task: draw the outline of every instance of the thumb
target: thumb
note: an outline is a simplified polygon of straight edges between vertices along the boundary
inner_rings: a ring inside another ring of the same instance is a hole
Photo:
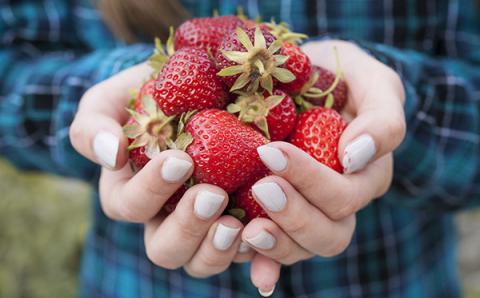
[[[396,149],[405,137],[406,127],[403,109],[402,105],[400,101],[395,102],[391,101],[388,106],[368,107],[360,108],[356,117],[350,122],[340,138],[339,147],[339,159],[344,167],[344,172],[348,174],[356,172],[363,169],[368,163],[373,161]]]

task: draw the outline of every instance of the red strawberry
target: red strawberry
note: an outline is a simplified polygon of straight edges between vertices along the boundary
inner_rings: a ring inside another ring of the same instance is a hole
[[[153,95],[155,90],[155,79],[150,79],[141,87],[139,92],[135,101],[135,110],[138,111],[141,109],[142,99],[145,96],[151,96],[153,99]]]
[[[185,22],[176,30],[174,43],[177,50],[186,47],[194,47],[206,50],[210,49],[214,56],[224,36],[238,27],[244,26],[242,20],[236,16],[218,16],[220,17],[200,18],[196,18]]]
[[[175,117],[167,117],[158,107],[156,103],[148,93],[140,97],[141,91],[135,103],[135,110],[128,110],[131,116],[123,130],[129,141],[129,157],[135,170],[139,170],[144,167],[149,160],[153,157],[153,155],[168,148],[167,144],[169,139],[173,136],[174,130],[172,123]],[[146,89],[148,82],[140,90]]]
[[[185,127],[185,132],[189,134],[192,140],[186,151],[192,158],[195,164],[195,168],[193,176],[196,182],[201,183],[208,183],[216,185],[228,192],[232,192],[245,183],[266,169],[257,154],[256,148],[267,143],[267,140],[258,132],[247,125],[241,122],[234,116],[225,111],[214,109],[210,109],[201,111],[190,118]]]
[[[249,92],[256,91],[260,86],[271,94],[274,84],[274,80],[286,83],[293,81],[296,77],[288,70],[280,66],[288,59],[285,56],[277,55],[281,46],[281,42],[277,41],[273,35],[266,30],[258,27],[245,30],[238,28],[233,32],[225,36],[215,57],[219,71],[218,75],[221,76],[225,84],[230,87],[230,91],[241,90],[245,89]]]
[[[249,222],[255,218],[261,217],[264,218],[268,218],[267,214],[261,206],[257,202],[254,198],[252,192],[252,186],[259,180],[264,177],[270,175],[267,171],[258,177],[256,177],[242,186],[235,192],[234,199],[234,208],[230,209],[228,212],[237,217],[245,223]]]
[[[297,113],[296,109],[295,104],[291,97],[280,90],[275,90],[273,94],[276,95],[284,96],[283,100],[276,106],[269,111],[267,118],[267,122],[271,141],[278,141],[286,139],[293,130],[296,124],[297,118]]]
[[[340,173],[344,170],[338,158],[338,143],[342,133],[346,127],[346,123],[342,118],[340,114],[334,110],[321,107],[317,107],[302,113],[299,116],[296,128],[290,138],[290,142],[294,145],[307,152],[317,160]]]
[[[266,137],[272,141],[277,141],[286,139],[295,126],[297,117],[296,107],[291,97],[284,92],[278,89],[273,89],[273,95],[267,97],[266,92],[263,96],[257,93],[252,95],[247,94],[243,94],[238,97],[235,103],[228,106],[228,111],[232,113],[239,113],[239,119],[243,122],[254,124],[255,128],[260,130]]]
[[[187,187],[184,185],[182,185],[167,201],[164,205],[163,208],[168,214],[173,212],[175,209],[178,203],[183,196],[187,190]]]
[[[288,93],[293,94],[299,93],[304,85],[309,79],[312,69],[312,65],[308,56],[297,46],[293,44],[288,42],[284,42],[282,46],[280,54],[289,57],[283,65],[283,67],[290,71],[295,76],[295,80],[289,83],[281,84],[280,88],[281,88]]]
[[[222,108],[226,104],[228,96],[221,81],[216,75],[216,69],[208,54],[205,50],[197,48],[182,48],[173,54],[164,66],[157,78],[155,88],[154,97],[163,112],[167,115],[177,115],[187,111],[211,108]]]
[[[340,112],[346,104],[348,95],[348,86],[344,80],[340,80],[331,93],[333,97],[333,104],[332,108]],[[329,89],[335,81],[336,75],[328,70],[318,66],[313,66],[313,72],[318,72],[318,78],[313,86],[323,91]],[[318,98],[310,98],[310,102],[316,105],[324,106],[327,96],[325,96]]]

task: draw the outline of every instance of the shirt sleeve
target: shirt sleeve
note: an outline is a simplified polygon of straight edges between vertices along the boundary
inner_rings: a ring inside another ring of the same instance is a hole
[[[144,61],[151,53],[151,46],[141,44],[119,47],[112,49],[102,49],[80,54],[72,50],[52,51],[44,52],[36,51],[30,42],[0,50],[0,72],[2,76],[0,83],[0,153],[21,168],[45,171],[57,174],[88,179],[98,168],[75,152],[69,141],[68,131],[76,111],[79,100],[85,91],[94,84],[107,78],[124,69]]]
[[[402,79],[406,93],[406,106],[407,135],[404,141],[394,154],[395,160],[394,178],[392,187],[385,198],[395,204],[434,211],[451,211],[480,205],[480,63],[477,56],[478,50],[462,57],[432,57],[413,50],[404,50],[380,44],[361,43],[361,46],[378,59],[396,70]]]

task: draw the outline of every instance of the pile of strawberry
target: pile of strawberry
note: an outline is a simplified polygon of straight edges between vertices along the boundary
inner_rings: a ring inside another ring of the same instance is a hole
[[[192,178],[172,196],[165,207],[170,213],[188,187],[197,183],[209,183],[221,187],[231,195],[229,211],[246,222],[259,216],[266,217],[265,213],[252,197],[251,186],[260,179],[271,174],[259,158],[256,148],[272,141],[287,141],[306,151],[318,161],[341,173],[342,167],[337,156],[338,141],[346,125],[339,113],[346,103],[348,90],[338,70],[335,74],[313,64],[297,44],[306,35],[289,32],[287,24],[259,23],[238,16],[223,16],[219,17],[193,19],[184,23],[169,37],[165,49],[158,39],[155,52],[149,61],[155,72],[149,80],[145,82],[128,111],[131,116],[123,131],[129,139],[130,160],[135,170],[139,170],[158,152],[169,149],[185,150],[193,159],[195,168]]]

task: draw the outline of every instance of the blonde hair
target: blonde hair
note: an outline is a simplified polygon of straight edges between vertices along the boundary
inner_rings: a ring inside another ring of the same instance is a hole
[[[189,14],[177,0],[98,0],[97,5],[102,14],[105,21],[112,31],[121,39],[129,43],[137,42],[140,37],[150,38],[159,37],[164,41],[168,35],[168,28],[171,26],[177,27],[185,20],[189,18]]]

